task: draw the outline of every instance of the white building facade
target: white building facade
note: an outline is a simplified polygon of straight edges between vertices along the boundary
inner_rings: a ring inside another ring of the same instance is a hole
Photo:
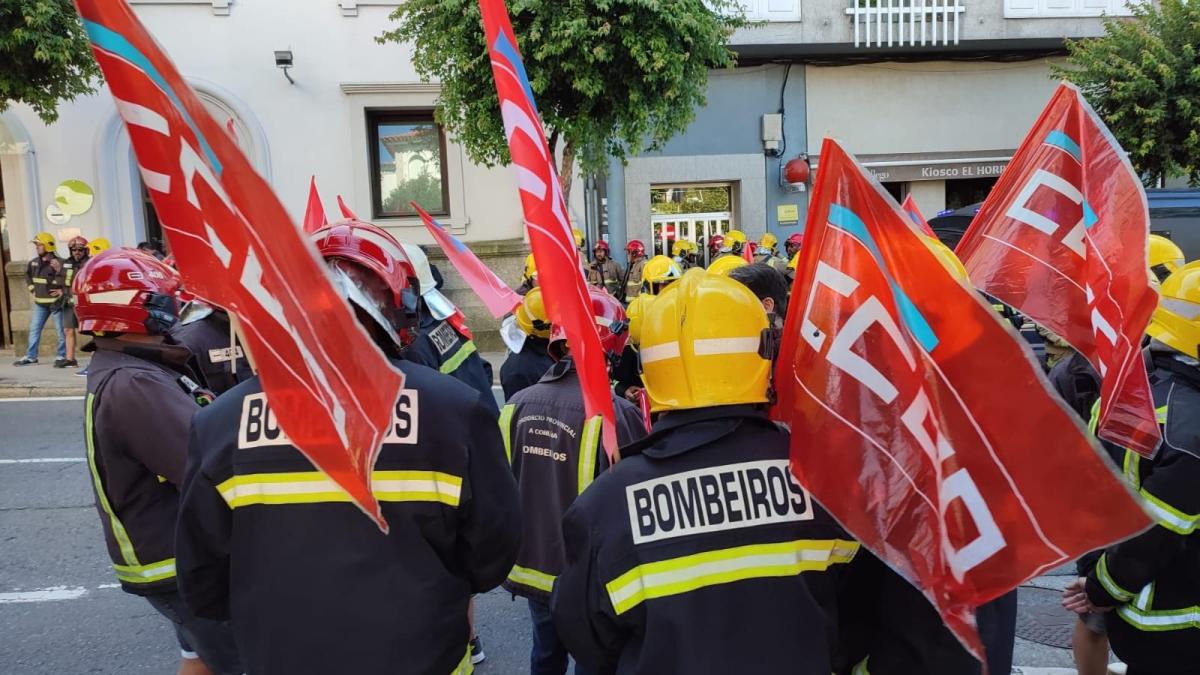
[[[461,238],[478,246],[515,286],[525,246],[522,215],[515,179],[508,168],[485,168],[469,161],[463,148],[441,131],[432,118],[439,85],[422,83],[411,65],[411,47],[374,40],[393,25],[388,16],[401,2],[333,0],[129,0],[137,14],[220,123],[226,123],[257,170],[269,182],[296,222],[302,220],[310,178],[314,174],[331,221],[339,217],[335,197],[341,195],[356,214],[387,228],[404,241],[433,243],[407,203],[413,197]],[[115,245],[132,245],[162,236],[156,215],[146,199],[128,137],[106,87],[94,94],[61,104],[58,122],[45,126],[27,106],[15,105],[0,116],[0,176],[7,261],[25,261],[32,256],[31,237],[45,230],[59,238],[62,256],[71,236],[105,237]],[[58,185],[81,180],[95,196],[89,209],[76,215],[55,212]],[[22,344],[28,318],[23,281],[9,283],[8,337]],[[275,62],[275,51],[292,52],[291,83]],[[477,303],[469,293],[453,293],[470,310]],[[579,213],[580,190],[572,198],[572,213]],[[19,276],[22,268],[11,262],[8,277]]]

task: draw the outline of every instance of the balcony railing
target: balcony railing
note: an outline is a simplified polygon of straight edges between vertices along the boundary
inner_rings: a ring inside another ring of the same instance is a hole
[[[958,0],[850,0],[850,7],[845,10],[853,22],[854,43],[856,47],[900,47],[957,45],[959,41],[960,25],[959,15],[966,9]]]

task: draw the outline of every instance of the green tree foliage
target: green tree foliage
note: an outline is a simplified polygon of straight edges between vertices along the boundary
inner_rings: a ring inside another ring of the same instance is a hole
[[[619,158],[659,147],[690,124],[696,107],[704,105],[708,69],[732,66],[736,58],[725,45],[732,30],[746,23],[732,0],[508,0],[511,19],[550,142],[564,141],[561,171],[567,190],[575,158],[586,172],[602,169],[610,155]],[[377,39],[414,44],[413,64],[423,79],[442,83],[438,120],[465,148],[473,161],[490,166],[509,161],[477,0],[407,0],[391,16],[399,25]]]
[[[409,201],[415,201],[423,208],[432,212],[437,213],[444,210],[442,187],[440,177],[422,174],[398,184],[384,199],[382,206],[384,213],[414,213]]]
[[[100,75],[87,38],[71,0],[1,0],[0,5],[0,113],[14,101],[29,104],[46,124],[53,123],[58,118],[57,103],[94,91]]]
[[[1200,5],[1196,0],[1161,0],[1132,5],[1133,18],[1129,19],[1106,19],[1104,37],[1068,42],[1070,67],[1054,69],[1054,75],[1075,82],[1109,127],[1148,186],[1158,185],[1160,179],[1185,175],[1192,186],[1200,185]]]

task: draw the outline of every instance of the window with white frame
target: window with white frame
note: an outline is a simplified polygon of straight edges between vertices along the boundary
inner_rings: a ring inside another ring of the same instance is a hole
[[[791,22],[800,21],[800,0],[737,0],[744,10],[746,18],[752,21],[770,21]]]
[[[1129,16],[1131,13],[1125,0],[1004,0],[1004,17],[1009,18],[1059,18],[1113,16]],[[1135,3],[1141,0],[1130,0]]]

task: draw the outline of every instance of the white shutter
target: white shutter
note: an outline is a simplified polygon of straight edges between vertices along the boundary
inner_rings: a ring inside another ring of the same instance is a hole
[[[800,0],[765,0],[765,10],[763,18],[772,21],[800,21]]]

